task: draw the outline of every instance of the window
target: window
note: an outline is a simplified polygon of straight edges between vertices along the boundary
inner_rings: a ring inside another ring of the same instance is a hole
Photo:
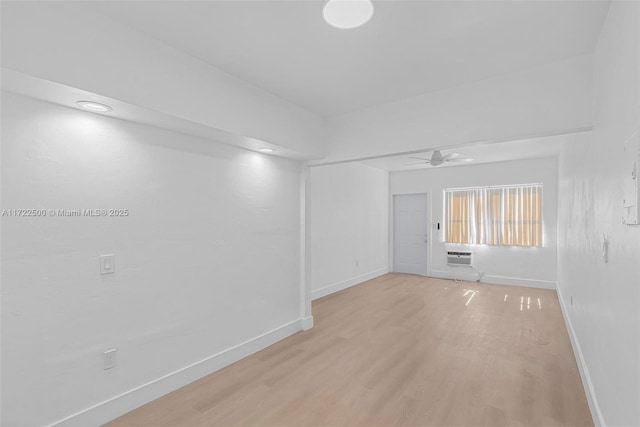
[[[529,185],[450,189],[444,190],[445,216],[445,242],[450,243],[525,246],[542,246],[542,184],[530,184]]]

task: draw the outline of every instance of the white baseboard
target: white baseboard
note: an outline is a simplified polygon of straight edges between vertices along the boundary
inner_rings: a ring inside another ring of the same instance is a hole
[[[459,268],[457,267],[452,270],[454,271],[433,270],[429,273],[429,277],[433,277],[447,279],[454,279],[473,282],[477,281],[478,277],[477,273],[473,271],[468,268]]]
[[[313,328],[314,324],[314,320],[313,316],[307,316],[309,317],[302,318],[301,321],[301,326],[302,330],[309,330]]]
[[[555,290],[557,286],[556,282],[534,279],[530,279],[490,275],[483,275],[481,281],[483,283],[520,286]],[[478,281],[478,272],[468,269],[466,272],[463,268],[455,267],[450,270],[431,270],[431,276],[440,278],[453,279],[468,281]]]
[[[595,427],[606,427],[606,425],[596,397],[592,381],[582,352],[581,347],[571,321],[560,287],[557,287],[558,298],[562,312],[576,359],[584,390]]]
[[[302,318],[281,326],[247,341],[142,385],[64,418],[49,425],[48,427],[82,427],[99,426],[164,395],[227,366],[275,343],[301,330],[313,326],[313,317]]]
[[[388,268],[381,268],[368,273],[357,276],[331,285],[312,291],[312,300],[317,299],[347,288],[361,283],[368,280],[378,277],[389,272]]]
[[[557,286],[557,283],[553,281],[547,281],[535,279],[531,279],[508,277],[500,276],[484,275],[481,281],[486,283],[508,285],[522,286],[535,288],[556,290]]]

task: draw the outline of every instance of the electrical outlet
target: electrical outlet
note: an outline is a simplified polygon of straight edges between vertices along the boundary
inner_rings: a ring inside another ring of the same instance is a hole
[[[117,360],[116,356],[117,352],[117,348],[111,348],[113,349],[106,350],[103,354],[103,369],[106,370],[113,368],[117,366]]]

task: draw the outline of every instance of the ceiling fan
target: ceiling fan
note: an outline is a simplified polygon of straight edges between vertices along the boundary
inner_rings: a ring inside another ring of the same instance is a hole
[[[439,166],[447,162],[470,162],[474,159],[461,157],[460,158],[461,154],[456,152],[449,153],[443,156],[440,150],[435,150],[432,155],[430,159],[423,158],[417,157],[411,157],[409,158],[422,160],[421,162],[413,163],[406,165],[429,164],[432,166]]]

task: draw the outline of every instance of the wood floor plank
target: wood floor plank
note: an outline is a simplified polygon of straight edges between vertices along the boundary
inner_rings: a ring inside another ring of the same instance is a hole
[[[447,280],[400,274],[388,274],[313,302],[315,328],[295,335],[110,422],[106,427],[263,426],[589,426],[593,424],[555,291],[529,288]]]

